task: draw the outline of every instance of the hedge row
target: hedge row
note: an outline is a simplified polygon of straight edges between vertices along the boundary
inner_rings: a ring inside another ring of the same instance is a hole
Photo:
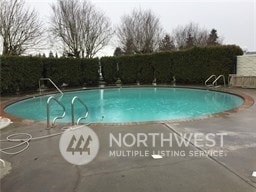
[[[40,60],[36,58],[14,57],[2,57],[0,58],[1,70],[1,93],[14,93],[17,91],[29,90],[33,89],[38,86],[38,81],[43,71],[43,67],[42,62],[38,61]]]
[[[17,91],[36,90],[38,87],[38,81],[40,77],[49,77],[59,86],[66,82],[69,86],[81,86],[85,84],[96,85],[99,79],[98,71],[100,62],[102,66],[102,71],[104,79],[108,84],[114,84],[119,77],[123,84],[133,84],[138,81],[143,84],[151,84],[155,77],[157,83],[166,84],[172,81],[174,75],[177,83],[190,83],[201,84],[212,74],[223,74],[227,77],[229,73],[234,73],[236,62],[236,56],[244,54],[238,46],[216,46],[214,47],[196,47],[188,50],[180,51],[158,53],[145,55],[140,55],[113,57],[104,57],[100,60],[97,58],[93,59],[49,58],[25,57],[0,57],[1,73],[1,84],[0,89],[1,93],[14,93]]]
[[[98,81],[98,65],[99,61],[98,58],[92,59],[77,59],[61,58],[59,59],[51,58],[23,57],[0,57],[1,73],[1,82],[0,87],[1,93],[14,93],[18,91],[23,91],[34,90],[38,89],[38,84],[39,78],[44,77],[50,78],[59,86],[66,82],[69,86],[81,86],[85,84],[96,85]],[[48,82],[47,86],[51,86]]]
[[[223,74],[227,77],[231,73],[235,73],[236,63],[236,56],[244,54],[240,47],[232,45],[227,46],[201,47],[196,47],[188,50],[180,51],[168,52],[145,55],[122,56],[118,57],[105,57],[101,58],[101,63],[104,77],[106,82],[110,84],[114,83],[118,77],[122,80],[122,83],[127,84],[135,83],[137,81],[143,84],[151,84],[155,77],[158,84],[159,83],[170,83],[174,75],[177,83],[201,84],[212,74],[218,75]],[[120,70],[117,72],[117,67]]]
[[[99,62],[98,58],[94,59],[84,59],[62,58],[58,59],[54,58],[43,59],[43,66],[44,72],[43,76],[51,78],[55,83],[59,85],[63,83],[67,83],[68,85],[72,87],[76,86],[80,86],[84,84],[95,85],[97,84],[99,78],[98,71],[99,65],[98,67]]]

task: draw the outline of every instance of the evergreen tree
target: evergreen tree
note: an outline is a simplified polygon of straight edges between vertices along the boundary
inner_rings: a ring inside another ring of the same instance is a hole
[[[166,34],[165,36],[161,41],[159,46],[159,50],[162,51],[169,51],[175,49],[174,41],[173,40],[170,36],[171,35]]]
[[[123,52],[120,47],[117,47],[114,52],[114,56],[119,56],[123,55]]]
[[[218,41],[217,41],[219,37],[218,38],[217,31],[216,29],[212,29],[208,37],[207,41],[207,45],[219,45]]]
[[[51,50],[49,53],[49,58],[54,58],[53,52]]]
[[[186,48],[190,48],[194,46],[194,39],[191,34],[192,33],[189,33],[187,38],[186,41]]]

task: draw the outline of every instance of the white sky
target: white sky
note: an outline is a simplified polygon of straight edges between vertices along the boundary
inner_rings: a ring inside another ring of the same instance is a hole
[[[198,23],[200,27],[210,30],[213,28],[217,29],[218,35],[224,39],[223,44],[235,44],[244,49],[245,48],[249,51],[256,51],[256,0],[196,0],[149,0],[91,0],[92,4],[105,13],[106,16],[109,17],[114,27],[118,25],[121,17],[125,14],[130,14],[134,8],[151,9],[160,19],[162,26],[166,32],[171,33],[173,29],[180,25],[185,25],[191,22]],[[47,23],[51,12],[50,4],[56,2],[56,0],[26,0],[28,6],[37,10],[43,20]],[[117,45],[112,41],[108,47],[101,52],[99,56],[104,55],[113,55],[114,50]]]

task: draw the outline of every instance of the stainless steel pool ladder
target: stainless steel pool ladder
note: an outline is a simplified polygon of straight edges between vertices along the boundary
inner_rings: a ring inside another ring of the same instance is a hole
[[[215,76],[214,74],[210,76],[205,82],[205,86],[209,86],[207,87],[213,86],[212,82],[211,84],[207,84],[213,77],[215,82],[216,78],[216,74]]]
[[[225,79],[224,75],[219,75],[217,78],[216,75],[215,76],[214,74],[210,76],[205,82],[205,86],[210,87],[215,87],[216,88],[221,87],[217,85],[218,80],[221,78],[223,78],[224,88],[226,85]],[[212,79],[214,78],[214,81],[210,84],[207,83]]]
[[[49,78],[40,78],[39,81],[39,90],[41,95],[41,82],[42,80],[46,80],[50,81],[50,82],[58,91],[59,92],[63,95],[63,93],[53,81]]]
[[[82,119],[86,119],[88,115],[89,110],[88,109],[88,108],[84,102],[77,96],[73,97],[71,104],[71,111],[72,121],[72,125],[74,125],[75,123],[74,107],[75,100],[76,101],[80,102],[85,109],[85,114],[77,119],[76,125],[77,124],[79,124],[79,123]]]
[[[64,105],[53,96],[50,96],[47,100],[47,128],[55,127],[54,126],[57,119],[61,119],[65,117],[66,113],[66,110]],[[55,117],[53,120],[52,125],[50,123],[50,103],[52,100],[56,102],[57,104],[61,106],[63,110],[63,114],[60,116]]]
[[[223,86],[226,87],[226,84],[224,75],[220,75],[213,81],[212,85],[216,88],[221,87],[217,85],[217,81],[222,78],[223,80]],[[216,84],[216,85],[215,86],[215,84]]]

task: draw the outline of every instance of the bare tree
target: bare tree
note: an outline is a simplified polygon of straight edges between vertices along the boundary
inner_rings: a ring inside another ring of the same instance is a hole
[[[62,44],[64,51],[68,56],[72,56],[77,58],[82,57],[91,58],[99,51],[106,46],[110,39],[113,33],[111,27],[109,20],[104,14],[96,10],[94,6],[85,0],[58,0],[57,3],[52,5],[53,14],[51,18],[51,25],[50,30],[54,37],[58,39]]]
[[[24,0],[0,0],[0,36],[2,37],[3,45],[2,44],[3,50],[2,55],[21,55],[27,50],[39,45],[42,39],[42,25],[39,19],[35,10],[25,9],[24,4]]]
[[[186,48],[194,46],[207,46],[208,32],[206,29],[199,28],[198,24],[190,23],[188,25],[184,26],[179,26],[174,30],[173,35],[175,40],[176,46],[180,49]]]
[[[132,14],[123,16],[121,20],[121,24],[117,29],[117,35],[119,42],[120,46],[126,54],[141,53],[149,53],[154,51],[158,49],[159,47],[160,37],[162,30],[159,19],[149,10],[144,11],[140,10],[133,10]]]

